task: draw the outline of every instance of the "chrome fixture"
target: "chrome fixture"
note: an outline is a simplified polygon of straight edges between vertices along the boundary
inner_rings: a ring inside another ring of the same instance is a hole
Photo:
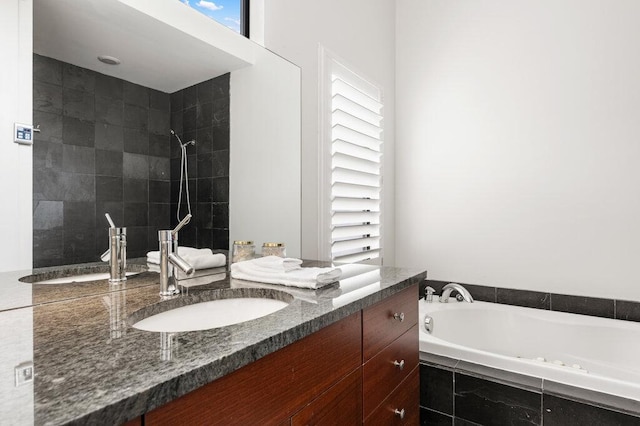
[[[196,140],[191,140],[187,142],[183,143],[180,137],[176,134],[174,130],[170,129],[171,135],[175,136],[180,145],[181,153],[181,163],[178,203],[177,202],[176,217],[179,223],[184,219],[180,219],[180,211],[182,203],[183,186],[184,188],[186,205],[187,209],[187,215],[191,217],[191,209],[188,179],[188,163],[186,150],[187,146],[196,144]]]
[[[104,214],[110,226],[109,229],[109,234],[110,248],[100,256],[101,260],[106,262],[108,259],[110,267],[110,274],[109,283],[116,284],[126,281],[126,227],[116,227],[108,212]]]
[[[473,303],[473,299],[469,292],[461,285],[456,283],[449,283],[443,287],[441,297],[440,295],[439,301],[443,303],[447,303],[450,295],[453,290],[457,291],[462,300],[466,302]]]
[[[425,315],[424,321],[424,325],[425,329],[428,333],[432,333],[433,329],[434,322],[433,318],[428,315]]]
[[[429,286],[428,285],[425,289],[425,302],[431,303],[433,301],[433,297],[435,290],[435,289]]]
[[[160,297],[170,297],[179,294],[179,290],[176,285],[175,278],[174,267],[178,268],[186,274],[190,275],[194,272],[194,268],[187,262],[178,255],[178,231],[190,221],[192,215],[188,214],[173,230],[162,230],[158,231],[160,259]]]

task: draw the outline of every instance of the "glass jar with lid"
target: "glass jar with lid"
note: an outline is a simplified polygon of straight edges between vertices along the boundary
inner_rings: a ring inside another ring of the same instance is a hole
[[[262,256],[273,256],[286,257],[286,251],[284,243],[264,242],[262,248]]]
[[[255,246],[253,241],[245,240],[239,240],[234,242],[232,250],[232,263],[249,260],[255,257]]]

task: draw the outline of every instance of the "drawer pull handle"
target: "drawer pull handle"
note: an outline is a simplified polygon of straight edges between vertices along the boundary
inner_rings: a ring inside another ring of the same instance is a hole
[[[401,370],[403,370],[405,363],[404,359],[400,360],[401,361],[394,360],[393,364]]]
[[[394,414],[396,414],[400,419],[404,419],[405,415],[405,411],[404,409],[398,410],[399,409],[394,409]]]
[[[400,313],[395,313],[393,314],[393,318],[399,321],[399,322],[403,322],[405,317],[404,311]]]

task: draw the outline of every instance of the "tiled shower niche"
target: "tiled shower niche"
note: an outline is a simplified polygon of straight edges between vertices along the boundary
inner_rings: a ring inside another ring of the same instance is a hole
[[[179,145],[168,129],[173,128],[184,141],[196,139],[196,147],[189,147],[190,160],[189,167],[193,220],[181,233],[181,243],[195,246],[228,249],[229,76],[225,75],[171,94],[165,93],[39,55],[34,55],[33,81],[33,122],[41,131],[34,136],[33,158],[33,267],[39,267],[96,261],[108,244],[107,223],[103,213],[109,212],[117,226],[127,227],[128,257],[140,257],[157,248],[157,230],[174,226],[179,174],[172,165],[179,164]]]

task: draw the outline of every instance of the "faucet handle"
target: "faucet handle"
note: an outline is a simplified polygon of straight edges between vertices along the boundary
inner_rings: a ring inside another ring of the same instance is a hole
[[[430,286],[427,286],[425,289],[425,301],[429,303],[430,303],[433,301],[433,297],[435,290],[435,289]]]

